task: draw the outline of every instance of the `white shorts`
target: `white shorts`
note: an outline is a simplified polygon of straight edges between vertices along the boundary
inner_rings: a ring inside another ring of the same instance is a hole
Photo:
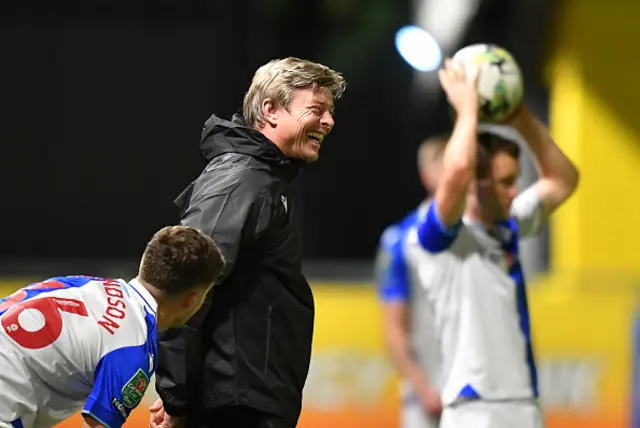
[[[538,405],[534,403],[520,402],[502,402],[470,401],[454,406],[445,408],[442,414],[440,428],[544,428],[544,419],[541,411]]]
[[[417,400],[404,404],[401,413],[401,421],[400,428],[438,428],[439,424],[438,418],[434,418],[426,412]]]

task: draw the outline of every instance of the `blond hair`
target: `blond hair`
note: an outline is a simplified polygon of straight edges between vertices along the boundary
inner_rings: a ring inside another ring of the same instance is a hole
[[[255,73],[250,86],[244,98],[243,107],[243,114],[245,119],[250,125],[255,126],[264,122],[262,107],[263,101],[268,98],[272,99],[275,106],[288,109],[295,89],[323,87],[328,88],[331,92],[334,100],[340,99],[346,88],[346,82],[341,74],[321,64],[292,57],[282,59],[273,60],[262,66]]]

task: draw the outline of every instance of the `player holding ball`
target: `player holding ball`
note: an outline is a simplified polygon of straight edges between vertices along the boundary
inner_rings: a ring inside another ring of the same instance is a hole
[[[519,258],[519,239],[538,233],[549,216],[569,198],[578,185],[579,174],[576,168],[555,143],[545,126],[522,105],[522,80],[518,66],[507,51],[490,45],[473,45],[458,52],[439,72],[440,82],[456,115],[454,129],[443,155],[442,171],[434,199],[423,218],[408,233],[404,250],[407,266],[412,276],[419,279],[433,310],[442,360],[439,384],[444,409],[441,418],[440,428],[540,428],[544,426],[543,417],[538,401],[538,387],[524,277]],[[534,157],[539,179],[520,194],[516,183],[520,172],[519,160],[520,147],[514,142],[493,134],[478,131],[479,122],[499,122],[512,127],[520,133]]]

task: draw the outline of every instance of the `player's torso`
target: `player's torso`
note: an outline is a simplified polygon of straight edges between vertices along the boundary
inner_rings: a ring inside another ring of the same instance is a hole
[[[105,280],[82,277],[57,277],[25,288],[0,302],[0,323],[4,331],[0,334],[0,361],[10,361],[30,376],[31,390],[27,390],[12,379],[0,373],[0,381],[6,397],[11,400],[25,401],[35,412],[35,426],[48,426],[70,416],[81,408],[92,389],[95,370],[103,356],[120,348],[148,343],[148,316],[139,297],[131,287],[121,280]],[[149,344],[150,353],[153,347]]]
[[[406,246],[407,263],[413,279],[422,291],[420,297],[431,310],[426,311],[437,332],[441,363],[441,379],[445,403],[450,403],[462,396],[476,394],[485,399],[524,397],[531,396],[532,390],[526,355],[526,340],[520,327],[521,315],[518,311],[520,294],[514,276],[519,267],[515,226],[500,228],[500,238],[490,236],[484,231],[465,222],[461,228],[458,236],[448,251],[437,254],[430,254],[421,247],[418,241],[416,227],[408,232]]]

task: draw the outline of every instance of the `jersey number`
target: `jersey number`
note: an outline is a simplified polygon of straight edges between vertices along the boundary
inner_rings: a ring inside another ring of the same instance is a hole
[[[2,326],[9,336],[16,342],[23,347],[31,349],[38,349],[43,348],[51,344],[57,340],[61,334],[63,322],[61,312],[65,312],[87,317],[88,313],[84,303],[74,299],[69,299],[54,297],[44,297],[25,301],[14,305],[11,309],[7,311],[1,319]],[[39,329],[35,331],[30,331],[25,329],[20,325],[19,320],[20,315],[27,309],[33,309],[41,313],[44,318],[44,325]]]

